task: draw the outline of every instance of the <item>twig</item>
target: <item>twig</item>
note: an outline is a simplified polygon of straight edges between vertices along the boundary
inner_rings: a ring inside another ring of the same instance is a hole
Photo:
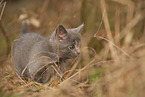
[[[120,39],[122,39],[125,35],[129,34],[124,32],[127,32],[132,29],[136,24],[137,26],[137,23],[145,18],[144,11],[143,11],[139,13],[126,25],[126,27],[120,32],[122,33]]]
[[[57,47],[58,59],[58,67],[59,65],[59,36],[58,38],[59,34],[59,29],[60,31],[59,25],[56,32],[57,32]]]
[[[110,26],[107,13],[106,8],[106,4],[105,0],[100,0],[101,7],[102,15],[104,10],[105,10],[104,21],[103,19],[104,23],[105,29],[107,33],[106,36],[107,34],[108,39],[112,41],[113,43],[114,41],[113,36],[112,35]],[[112,59],[113,58],[115,59],[118,58],[117,53],[113,46],[109,43],[108,45],[111,52]]]
[[[105,14],[105,9],[103,13],[103,14],[100,25],[99,26],[97,31],[94,35],[95,38],[98,33],[102,25]]]
[[[80,73],[80,72],[84,70],[91,64],[95,61],[95,57],[93,60],[84,67],[74,74],[67,79],[69,79],[73,78],[75,76]]]
[[[105,10],[104,9],[103,15],[101,21],[101,22],[97,31],[94,36],[95,37],[100,38],[109,42],[110,43],[122,52],[129,57],[130,57],[129,54],[128,54],[123,50],[116,45],[111,41],[103,37],[99,36],[97,36],[98,32],[99,32],[100,28],[102,25],[105,14]]]
[[[21,74],[23,77],[23,75],[25,71],[28,66],[28,63],[23,70]]]
[[[48,64],[50,63],[46,64],[42,66],[33,74],[32,79],[34,78],[34,77],[37,73],[38,72],[43,68],[48,65],[50,65]]]
[[[21,78],[17,72],[16,73],[16,74],[21,81],[27,86],[29,87],[27,84],[27,82],[26,84],[22,78]]]
[[[2,4],[3,0],[1,0],[0,5]]]
[[[50,67],[48,68],[41,73],[41,76],[36,80],[39,81],[42,76]],[[39,71],[38,70],[38,72],[39,72]]]
[[[1,23],[2,16],[6,5],[6,2],[2,3],[3,1],[3,0],[0,2],[0,6],[2,6],[3,4],[2,13],[1,11],[0,18],[0,25],[1,31],[5,38],[7,45],[6,58],[8,56],[10,49],[10,41],[8,35],[7,36],[6,32],[3,27]],[[2,4],[2,5],[1,5],[1,4]]]
[[[122,52],[127,56],[130,57],[130,55],[128,54],[123,50],[116,45],[111,41],[103,37],[99,36],[95,36],[95,37],[100,38],[104,40],[105,40],[110,43]]]
[[[61,78],[62,80],[62,75],[57,71],[59,70],[55,70],[57,69],[52,65],[51,65],[57,73]]]
[[[0,28],[2,33],[5,38],[7,45],[6,57],[7,57],[10,51],[10,49],[11,45],[10,40],[7,34],[6,33],[6,32],[3,27],[0,21]]]
[[[2,3],[1,7],[3,5],[2,11],[0,17],[0,22],[2,18],[2,17],[6,4],[6,3],[5,1],[2,5],[3,0],[0,2],[1,5]]]
[[[11,47],[10,60],[11,65],[12,63],[12,68],[14,68],[14,58],[13,54],[14,56],[13,51],[13,46],[14,42],[12,42]],[[13,74],[15,74],[15,71],[13,69]]]
[[[6,59],[8,55],[10,50],[10,43],[8,35],[7,36],[6,32],[3,27],[1,23],[1,21],[3,14],[6,4],[6,2],[3,3],[3,0],[0,2],[0,7],[3,6],[2,8],[2,12],[0,14],[0,25],[1,31],[5,38],[7,45],[6,57]]]
[[[80,60],[77,60],[78,61],[72,66],[72,67],[70,71],[66,76],[67,77],[69,77],[73,72],[77,66]],[[76,60],[78,57],[78,55],[73,62],[72,63],[74,63],[74,62],[75,60],[76,62]],[[72,65],[72,64],[71,64],[71,65]]]
[[[53,62],[50,62],[42,66],[33,74],[32,79],[34,79],[34,77],[37,73],[38,72],[43,68],[51,63],[55,63],[54,64],[58,69],[60,72],[60,68],[57,66],[56,62],[49,57],[47,56],[42,56],[38,58],[27,64],[30,64],[37,60],[41,58],[48,58]],[[55,67],[51,65],[58,74],[61,78],[62,78],[62,77],[58,71],[57,72],[56,68],[54,68]],[[25,68],[23,71],[26,70]],[[27,66],[24,67],[27,68]],[[46,70],[47,70],[47,69],[46,68]]]
[[[94,56],[93,60],[84,67],[74,74],[67,79],[70,79],[77,75],[82,71],[85,70],[89,65],[90,67],[90,63],[91,65],[95,60],[95,56]],[[95,55],[96,55],[96,52],[93,48],[94,54]]]
[[[59,68],[54,60],[53,61],[50,57],[46,56],[43,56],[39,57],[27,64],[23,70],[21,74],[22,76],[29,64],[30,64],[42,58],[49,58],[52,62],[48,62],[51,63],[53,62],[57,68],[59,69]],[[34,77],[37,72],[43,68],[44,66],[48,65],[48,63],[39,68],[35,74],[33,75],[32,79]],[[38,52],[38,54],[39,54],[39,53]]]

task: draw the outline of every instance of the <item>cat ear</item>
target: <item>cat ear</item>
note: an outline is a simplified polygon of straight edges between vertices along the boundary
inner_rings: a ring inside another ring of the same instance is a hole
[[[79,26],[79,27],[71,29],[74,30],[76,32],[81,33],[84,29],[84,23]]]
[[[56,34],[57,38],[61,41],[65,39],[66,39],[67,35],[67,32],[64,26],[60,24],[60,26],[59,24],[57,28],[56,29]]]
[[[84,29],[84,23],[82,24],[78,27],[77,28],[79,33],[81,33]]]

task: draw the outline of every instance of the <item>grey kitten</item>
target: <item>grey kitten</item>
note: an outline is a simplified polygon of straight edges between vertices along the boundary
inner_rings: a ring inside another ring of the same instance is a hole
[[[52,34],[49,38],[46,38],[37,33],[33,32],[27,33],[27,23],[25,22],[22,29],[22,33],[20,37],[16,40],[13,47],[14,63],[15,69],[18,74],[21,75],[23,71],[23,75],[27,77],[31,77],[32,79],[38,81],[36,82],[44,83],[48,82],[52,77],[57,70],[60,74],[63,74],[64,70],[64,67],[66,67],[66,65],[65,63],[67,59],[69,59],[77,57],[80,53],[80,49],[81,37],[80,33],[82,30],[84,26],[84,24],[83,24],[76,28],[70,29],[65,29],[65,27],[64,26],[60,24]]]

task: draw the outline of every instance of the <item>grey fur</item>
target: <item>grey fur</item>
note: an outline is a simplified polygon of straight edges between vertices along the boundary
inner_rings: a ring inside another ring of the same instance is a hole
[[[37,33],[32,32],[30,33],[24,33],[27,32],[27,25],[25,22],[23,27],[24,27],[22,31],[23,34],[16,40],[13,47],[15,48],[13,49],[15,69],[20,76],[22,72],[27,65],[28,63],[28,66],[24,72],[24,74],[23,75],[27,77],[31,77],[32,79],[42,83],[45,83],[49,81],[53,74],[54,68],[51,67],[52,64],[55,68],[57,68],[55,64],[55,63],[59,64],[59,67],[60,71],[58,71],[62,73],[64,72],[63,68],[67,59],[75,58],[80,52],[80,48],[79,48],[81,41],[81,36],[79,32],[81,32],[84,25],[83,24],[80,26],[76,28],[70,29],[66,29],[61,25],[59,25],[49,38],[46,38]],[[59,47],[59,54],[58,51],[58,45]]]

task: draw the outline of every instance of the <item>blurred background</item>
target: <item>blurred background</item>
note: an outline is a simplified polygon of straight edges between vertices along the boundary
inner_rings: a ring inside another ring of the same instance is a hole
[[[145,1],[143,0],[3,0],[0,4],[0,12],[1,16],[0,23],[0,82],[0,96],[5,97],[18,96],[43,96],[56,97],[56,95],[63,97],[145,97],[145,67],[144,63],[145,55]],[[81,47],[82,51],[81,56],[78,60],[74,62],[69,64],[71,72],[69,72],[65,78],[64,82],[63,82],[56,87],[53,87],[57,85],[44,85],[33,82],[34,83],[17,78],[15,75],[13,67],[12,46],[14,41],[21,33],[23,20],[27,20],[28,24],[28,28],[30,32],[37,32],[47,37],[54,31],[58,24],[63,24],[67,28],[73,28],[78,26],[84,22],[85,25],[84,31],[80,34],[82,34],[82,45]],[[65,92],[61,91],[65,89]]]

